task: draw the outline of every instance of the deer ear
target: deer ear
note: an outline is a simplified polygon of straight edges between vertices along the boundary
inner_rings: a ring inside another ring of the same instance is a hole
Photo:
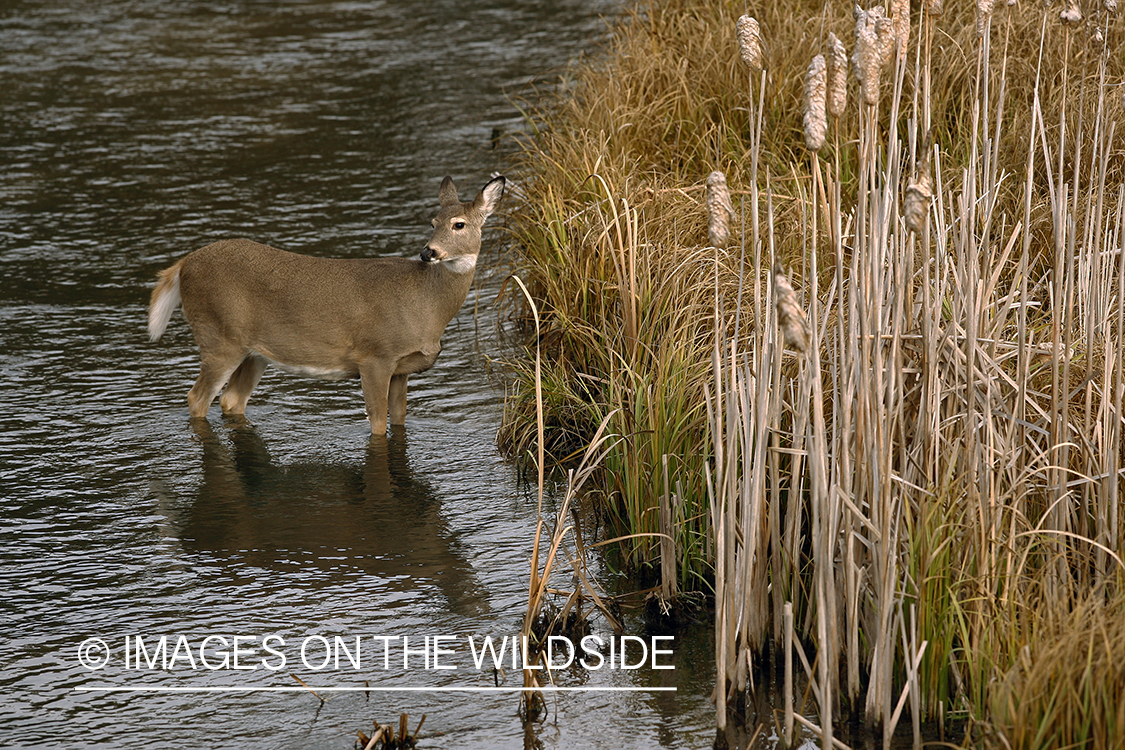
[[[455,184],[450,176],[446,176],[442,182],[439,191],[439,201],[442,206],[460,203]]]
[[[474,208],[481,211],[485,217],[492,213],[502,196],[506,182],[506,178],[502,176],[497,176],[485,185],[474,201]]]

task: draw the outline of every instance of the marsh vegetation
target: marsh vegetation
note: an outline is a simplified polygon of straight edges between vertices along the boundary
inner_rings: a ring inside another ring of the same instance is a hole
[[[573,460],[602,426],[623,439],[604,443],[602,507],[628,539],[622,552],[628,566],[662,576],[666,592],[701,591],[714,595],[719,728],[770,646],[802,641],[821,742],[830,747],[835,720],[856,714],[888,737],[899,721],[911,721],[917,745],[924,725],[952,727],[981,747],[1114,747],[1125,728],[1125,641],[1122,546],[1125,287],[1122,36],[1114,2],[1081,5],[893,3],[886,11],[806,2],[753,6],[685,0],[651,0],[620,23],[603,55],[574,69],[559,95],[532,113],[513,235],[538,316],[536,365],[523,367],[510,395],[501,442],[538,462]],[[750,46],[745,11],[755,16],[760,51]]]

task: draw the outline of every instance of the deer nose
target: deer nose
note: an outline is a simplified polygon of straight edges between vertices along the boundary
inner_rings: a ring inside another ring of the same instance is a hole
[[[420,257],[423,262],[433,262],[436,258],[435,259],[436,254],[434,250],[428,246],[423,249]]]

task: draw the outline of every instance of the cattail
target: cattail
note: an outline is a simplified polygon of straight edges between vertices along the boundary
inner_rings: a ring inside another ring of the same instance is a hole
[[[727,183],[724,173],[720,171],[712,171],[706,181],[706,203],[709,215],[709,241],[711,246],[721,248],[726,246],[730,236],[730,225],[734,214],[733,207]]]
[[[903,212],[907,227],[917,235],[921,235],[924,230],[924,223],[932,198],[932,180],[931,167],[932,145],[932,129],[926,134],[921,147],[922,157],[920,165],[918,178],[910,183],[905,191]]]
[[[824,55],[816,55],[807,68],[803,119],[805,143],[809,150],[817,151],[824,146],[827,126],[826,108],[827,68]]]
[[[923,7],[927,16],[934,17],[939,16],[943,14],[943,0],[924,0]]]
[[[1118,8],[1117,0],[1103,0],[1103,5],[1106,11],[1111,14],[1116,15]]]
[[[909,184],[906,190],[904,201],[904,218],[908,228],[917,235],[921,235],[924,230],[925,220],[932,198],[932,180],[928,168],[919,174],[919,179]]]
[[[910,27],[910,18],[909,14],[910,4],[909,0],[891,0],[892,21],[895,43],[899,60],[905,60],[908,51]]]
[[[994,0],[977,0],[977,33],[978,37],[984,37],[988,30],[994,6]]]
[[[737,21],[737,35],[739,43],[741,60],[754,72],[763,70],[760,28],[756,19],[747,15],[741,15]]]
[[[828,54],[826,58],[827,66],[828,89],[827,108],[828,113],[837,118],[841,116],[845,110],[847,98],[847,81],[848,61],[846,49],[843,44],[831,31],[828,37]]]
[[[1079,8],[1076,0],[1069,0],[1066,9],[1060,13],[1060,18],[1064,24],[1071,26],[1076,26],[1082,21],[1082,14]]]
[[[891,20],[885,16],[883,8],[879,5],[866,12],[857,5],[854,9],[854,16],[856,20],[856,44],[852,59],[852,66],[856,77],[859,82],[864,103],[873,106],[878,103],[882,69],[893,59],[894,45],[894,38]]]
[[[893,20],[887,16],[882,6],[876,6],[868,12],[875,20],[875,26],[879,52],[883,68],[893,67],[894,62],[896,38]]]
[[[773,267],[775,299],[776,309],[785,344],[801,352],[807,351],[811,335],[811,331],[804,312],[797,302],[795,293],[788,279],[779,265]]]

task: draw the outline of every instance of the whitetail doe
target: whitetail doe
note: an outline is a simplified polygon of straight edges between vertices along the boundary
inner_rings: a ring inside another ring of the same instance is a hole
[[[214,398],[226,384],[220,403],[224,414],[243,414],[251,393],[270,362],[298,374],[324,379],[360,378],[372,434],[385,434],[389,409],[391,425],[405,423],[408,376],[431,368],[439,354],[442,332],[461,307],[471,287],[484,224],[503,194],[505,177],[491,179],[471,202],[461,203],[451,177],[444,178],[439,191],[440,209],[432,223],[434,230],[419,259],[389,257],[366,259],[327,259],[291,253],[244,239],[220,241],[195,251],[160,273],[150,304],[148,327],[151,340],[158,341],[180,302],[200,349],[201,371],[187,397],[191,418],[204,418]]]

